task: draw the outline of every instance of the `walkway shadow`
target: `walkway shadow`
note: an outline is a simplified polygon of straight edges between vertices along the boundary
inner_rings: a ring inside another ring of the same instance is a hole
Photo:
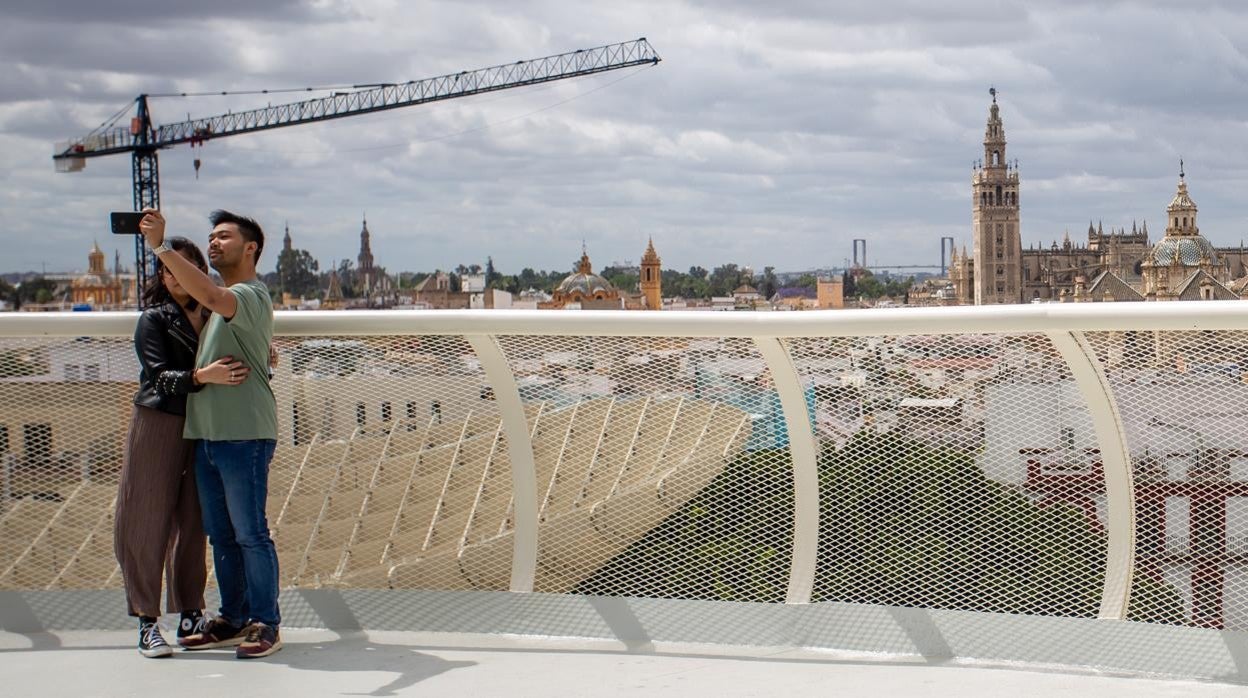
[[[449,661],[421,652],[415,646],[386,644],[371,641],[364,632],[349,632],[321,642],[284,642],[283,649],[269,657],[252,661],[284,665],[297,670],[340,672],[372,672],[397,673],[397,678],[368,692],[350,693],[345,695],[393,696],[422,681],[452,670],[475,666],[477,662],[465,661]],[[194,652],[178,652],[177,657],[180,661],[210,662],[219,661],[234,663],[238,662],[232,648],[228,650],[209,650]]]
[[[389,645],[371,641],[357,618],[338,592],[334,590],[301,589],[292,591],[318,618],[322,627],[332,629],[324,632],[337,635],[337,639],[315,642],[284,643],[283,649],[270,657],[257,660],[286,665],[294,669],[332,672],[361,671],[399,673],[394,680],[367,693],[356,693],[351,695],[389,696],[429,678],[454,669],[474,666],[475,662],[446,660],[420,652],[411,645]],[[205,651],[198,653],[183,653],[190,658],[237,660],[231,652]]]

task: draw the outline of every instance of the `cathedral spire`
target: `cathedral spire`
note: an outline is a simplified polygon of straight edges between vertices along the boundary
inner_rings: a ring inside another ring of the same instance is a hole
[[[1168,220],[1166,235],[1199,235],[1199,230],[1196,224],[1197,206],[1189,195],[1184,172],[1183,162],[1180,158],[1180,174],[1175,194],[1167,208]]]
[[[360,237],[360,252],[357,259],[359,271],[363,274],[372,274],[374,259],[371,250],[371,236],[367,226],[366,214],[363,219]]]
[[[587,275],[592,274],[592,266],[584,241],[583,242],[583,252],[577,268],[577,273]]]
[[[653,240],[651,235],[642,258],[640,267],[639,288],[644,299],[646,310],[662,310],[662,280],[661,261],[654,247]]]
[[[1003,123],[1000,116],[999,107],[996,97],[997,93],[996,87],[991,87],[989,91],[992,96],[992,101],[986,126],[984,142],[984,156],[983,167],[988,168],[1006,168],[1006,143]]]
[[[98,245],[98,241],[93,241],[93,246],[88,256],[89,260],[89,273],[101,276],[106,273],[105,262],[105,255]]]

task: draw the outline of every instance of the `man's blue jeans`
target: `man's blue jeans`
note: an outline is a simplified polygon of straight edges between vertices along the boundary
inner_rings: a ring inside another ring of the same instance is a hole
[[[278,561],[265,514],[269,468],[275,447],[274,440],[200,441],[196,445],[196,476],[205,529],[212,547],[215,570],[221,600],[220,615],[234,624],[261,622],[275,627],[281,624],[277,598],[279,582]]]

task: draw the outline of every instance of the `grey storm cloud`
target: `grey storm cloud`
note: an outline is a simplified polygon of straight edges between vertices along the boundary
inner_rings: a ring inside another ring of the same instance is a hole
[[[1024,244],[1047,244],[1098,219],[1115,228],[1148,218],[1156,237],[1183,156],[1205,234],[1219,246],[1239,243],[1248,213],[1239,196],[1248,177],[1236,154],[1248,143],[1243,114],[1248,113],[1248,9],[1235,2],[970,2],[746,2],[742,0],[590,4],[551,0],[524,2],[151,2],[34,2],[0,10],[0,219],[8,242],[0,271],[82,268],[93,238],[128,255],[128,242],[108,239],[106,212],[130,206],[130,164],[123,155],[91,160],[82,174],[52,174],[52,142],[84,134],[144,93],[235,91],[409,80],[647,36],[664,60],[658,66],[207,143],[196,180],[189,146],[161,152],[162,203],[178,231],[194,236],[208,211],[222,206],[253,214],[273,233],[289,223],[296,243],[325,263],[356,257],[362,216],[367,215],[375,255],[391,270],[429,270],[493,259],[502,271],[567,268],[584,241],[597,265],[639,258],[649,236],[671,269],[728,263],[793,270],[841,265],[854,238],[869,239],[873,260],[885,264],[936,263],[941,235],[970,245],[969,168],[980,152],[991,84],[998,88],[1012,157],[1021,162]],[[298,94],[152,99],[156,123],[293,100]]]
[[[213,18],[227,18],[241,21],[261,19],[275,19],[297,21],[310,19],[318,14],[310,4],[297,0],[267,0],[261,3],[250,0],[216,0],[210,3],[173,0],[110,0],[106,2],[94,2],[90,0],[42,0],[35,2],[6,5],[5,14],[11,18],[66,25],[81,25],[85,23],[126,26],[147,25],[162,22],[199,20]]]

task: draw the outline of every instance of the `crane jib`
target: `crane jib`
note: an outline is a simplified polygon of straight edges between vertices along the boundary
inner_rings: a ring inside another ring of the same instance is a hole
[[[537,84],[637,66],[657,64],[661,59],[644,38],[632,41],[402,83],[373,84],[350,92],[338,92],[326,97],[166,124],[146,130],[139,124],[97,132],[59,146],[53,159],[76,159],[131,152],[139,148],[154,149],[259,131],[358,115]]]

